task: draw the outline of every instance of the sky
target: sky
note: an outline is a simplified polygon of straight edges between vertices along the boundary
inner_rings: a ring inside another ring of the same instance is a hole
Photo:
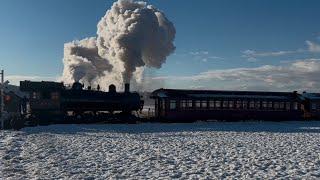
[[[149,90],[162,87],[167,88],[248,90],[293,91],[293,90],[319,92],[320,86],[320,1],[316,0],[240,0],[236,1],[232,0],[151,0],[147,2],[164,12],[169,20],[173,23],[176,29],[175,45],[176,49],[174,53],[168,57],[166,62],[161,69],[150,69],[145,74],[145,88]],[[23,79],[38,80],[56,80],[62,75],[63,67],[63,48],[65,43],[89,37],[96,36],[97,24],[111,6],[114,1],[104,0],[2,0],[0,4],[0,67],[5,69],[8,79],[14,84]]]

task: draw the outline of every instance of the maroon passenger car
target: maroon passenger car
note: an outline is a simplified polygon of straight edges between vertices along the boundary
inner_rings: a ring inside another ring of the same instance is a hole
[[[155,99],[155,115],[157,119],[175,122],[185,122],[197,120],[248,120],[252,119],[281,121],[282,120],[298,120],[303,118],[303,111],[301,107],[301,102],[300,95],[295,92],[270,92],[248,91],[227,91],[205,90],[189,90],[167,89],[158,89],[152,93],[151,98]]]

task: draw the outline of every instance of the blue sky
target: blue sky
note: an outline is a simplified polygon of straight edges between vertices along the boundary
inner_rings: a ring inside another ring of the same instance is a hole
[[[314,0],[258,0],[222,0],[218,1],[212,0],[191,1],[173,0],[153,0],[148,2],[163,11],[174,24],[177,32],[175,42],[176,52],[167,59],[167,63],[159,70],[153,71],[148,75],[156,76],[152,80],[161,80],[162,86],[178,88],[259,89],[269,89],[289,90],[306,88],[314,91],[320,87],[312,76],[319,72],[315,69],[311,73],[304,68],[311,65],[318,67],[320,36],[320,1]],[[96,24],[110,7],[114,1],[102,0],[56,0],[52,1],[34,0],[3,0],[0,4],[0,64],[13,79],[18,79],[22,76],[44,78],[58,77],[62,74],[63,66],[62,61],[64,43],[96,35]],[[308,81],[309,85],[302,83],[298,84],[293,82],[290,86],[282,86],[285,81],[282,76],[285,72],[286,78],[296,77],[295,81]],[[265,72],[261,79],[250,77],[246,79],[235,78],[240,74],[245,76],[260,76],[263,67],[273,66],[272,71]],[[296,65],[300,66],[297,71],[304,71],[299,74],[290,74]],[[225,72],[234,73],[232,77],[226,77]],[[279,72],[274,72],[278,68],[286,69]],[[270,79],[264,83],[259,81],[267,79],[267,75]],[[277,73],[273,78],[273,73]]]

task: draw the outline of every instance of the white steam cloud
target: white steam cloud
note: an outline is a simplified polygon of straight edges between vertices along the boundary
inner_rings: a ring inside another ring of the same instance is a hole
[[[119,0],[113,4],[110,10],[107,11],[105,16],[99,21],[98,26],[97,37],[87,38],[79,41],[75,41],[65,44],[64,49],[64,57],[63,61],[64,65],[62,80],[68,83],[75,81],[80,81],[88,85],[94,85],[99,84],[103,86],[111,83],[116,85],[122,87],[124,83],[131,82],[135,84],[141,83],[143,78],[143,72],[145,67],[160,68],[166,60],[167,56],[174,52],[175,48],[173,43],[175,36],[175,30],[174,26],[161,11],[150,5],[145,2],[129,0]]]

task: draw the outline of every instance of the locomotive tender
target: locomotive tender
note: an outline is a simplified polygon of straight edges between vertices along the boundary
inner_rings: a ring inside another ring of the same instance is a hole
[[[109,114],[110,116],[114,114],[120,114],[127,118],[130,117],[132,112],[142,110],[144,102],[138,93],[129,91],[129,84],[125,84],[125,92],[117,92],[115,85],[110,85],[108,92],[97,90],[92,90],[91,87],[85,90],[82,84],[76,81],[69,90],[63,83],[51,82],[41,81],[43,82],[20,81],[20,90],[29,93],[29,106],[31,118],[38,124],[45,124],[61,122],[65,122],[66,118],[75,117],[80,120],[89,113],[92,117],[96,117],[100,114]]]

